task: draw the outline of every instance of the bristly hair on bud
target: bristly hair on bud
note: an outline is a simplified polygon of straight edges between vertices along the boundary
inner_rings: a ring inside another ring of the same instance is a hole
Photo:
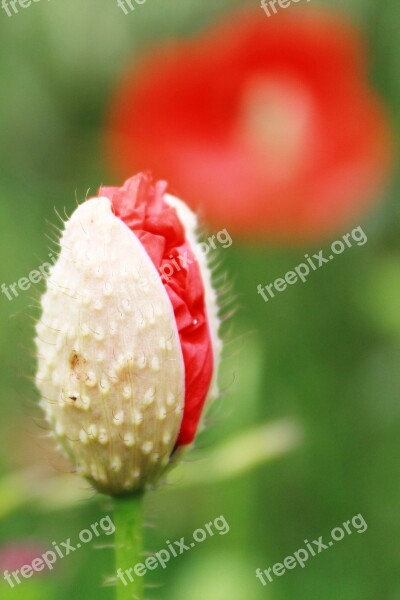
[[[37,325],[38,370],[36,379],[46,417],[56,437],[78,471],[99,490],[115,496],[132,494],[154,484],[170,463],[175,450],[192,445],[201,422],[206,402],[217,395],[217,375],[221,349],[217,303],[206,258],[197,245],[197,218],[182,201],[166,193],[166,183],[153,183],[150,174],[142,173],[128,180],[121,188],[101,187],[98,196],[81,204],[66,223],[60,239],[60,254],[48,277],[46,290],[42,298],[42,316]]]

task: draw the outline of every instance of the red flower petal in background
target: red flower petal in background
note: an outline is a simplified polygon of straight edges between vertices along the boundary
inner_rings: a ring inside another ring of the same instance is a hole
[[[183,197],[197,209],[201,208],[207,221],[215,227],[227,227],[231,233],[289,241],[321,237],[354,219],[377,197],[391,164],[391,138],[382,106],[367,83],[363,49],[357,33],[345,20],[329,13],[292,10],[268,18],[261,12],[244,12],[196,39],[156,50],[140,67],[125,74],[112,105],[108,133],[108,143],[111,162],[122,175],[150,167],[158,176],[167,178],[179,197]]]

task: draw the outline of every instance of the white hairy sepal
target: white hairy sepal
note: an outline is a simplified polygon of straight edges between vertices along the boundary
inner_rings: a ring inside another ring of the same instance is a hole
[[[80,473],[87,477],[100,490],[116,495],[131,492],[155,482],[168,464],[181,425],[185,394],[183,357],[173,309],[160,277],[141,243],[125,224],[113,214],[108,198],[94,198],[79,206],[65,226],[60,242],[60,255],[50,273],[42,303],[43,314],[37,326],[38,371],[37,382],[46,416],[56,436]]]

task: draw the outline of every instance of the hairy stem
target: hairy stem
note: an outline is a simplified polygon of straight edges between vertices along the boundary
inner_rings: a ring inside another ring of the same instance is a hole
[[[117,600],[143,600],[144,583],[143,576],[137,576],[133,569],[135,565],[143,561],[143,494],[137,494],[133,496],[115,499],[114,523],[116,528],[115,535],[115,549],[117,580]]]

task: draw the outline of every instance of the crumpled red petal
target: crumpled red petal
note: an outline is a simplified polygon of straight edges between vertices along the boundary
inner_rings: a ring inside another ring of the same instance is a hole
[[[185,232],[175,209],[169,206],[163,197],[167,187],[166,182],[161,181],[153,183],[150,173],[140,173],[126,181],[122,187],[101,187],[98,194],[109,198],[116,216],[122,220],[140,240],[159,273],[168,273],[168,279],[162,279],[173,308],[180,338],[185,369],[185,401],[183,418],[176,446],[187,445],[194,440],[206,398],[209,390],[214,368],[213,350],[205,302],[205,292],[200,268],[185,237]],[[163,265],[170,265],[174,272],[169,276],[171,269],[164,271]],[[179,271],[174,265],[174,258],[179,267]]]

